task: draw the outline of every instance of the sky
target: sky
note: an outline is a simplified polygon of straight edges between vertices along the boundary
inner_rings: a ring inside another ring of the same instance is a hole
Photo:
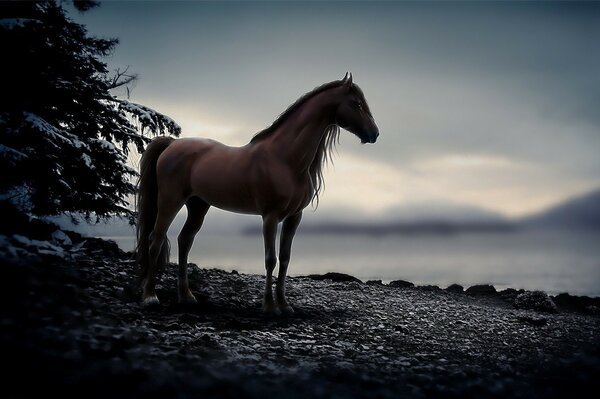
[[[73,19],[86,25],[92,35],[119,38],[120,44],[107,61],[111,69],[127,67],[140,75],[130,98],[172,117],[182,126],[184,136],[210,137],[230,145],[245,145],[255,133],[270,125],[285,108],[306,92],[323,83],[342,78],[347,70],[364,92],[381,134],[376,145],[361,145],[356,137],[343,130],[334,165],[325,174],[326,188],[319,207],[332,214],[342,211],[375,216],[405,209],[474,206],[518,218],[600,187],[600,3],[479,3],[315,2],[305,3],[283,2],[103,2],[101,6],[85,14],[72,13]]]

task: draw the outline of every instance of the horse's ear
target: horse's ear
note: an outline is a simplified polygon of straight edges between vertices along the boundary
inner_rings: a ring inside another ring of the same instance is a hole
[[[342,81],[345,86],[350,88],[351,87],[353,82],[352,75],[351,73],[347,72],[343,80]]]

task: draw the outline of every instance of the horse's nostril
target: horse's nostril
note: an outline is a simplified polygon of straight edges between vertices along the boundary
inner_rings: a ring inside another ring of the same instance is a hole
[[[377,131],[376,130],[372,136],[372,138],[371,143],[375,143],[376,142],[378,137],[379,137],[379,132]]]

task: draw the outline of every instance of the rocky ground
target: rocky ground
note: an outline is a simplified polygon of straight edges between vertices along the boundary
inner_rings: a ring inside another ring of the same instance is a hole
[[[600,322],[597,299],[562,296],[552,298],[558,307],[537,307],[547,312],[514,308],[515,301],[520,292],[510,290],[498,293],[490,287],[460,288],[415,287],[405,282],[383,285],[377,282],[363,283],[346,276],[335,275],[289,278],[289,299],[297,311],[292,317],[265,317],[260,311],[264,277],[193,268],[189,281],[201,304],[183,309],[176,304],[175,267],[167,269],[157,293],[163,304],[153,309],[141,308],[137,297],[128,294],[132,265],[128,254],[122,253],[113,243],[52,232],[53,244],[19,237],[0,236],[2,244],[1,314],[2,397],[32,397],[36,395],[127,398],[268,397],[302,398],[309,397],[408,397],[547,398],[570,397],[600,389]],[[515,302],[526,309],[526,297]],[[541,302],[551,300],[541,293]]]

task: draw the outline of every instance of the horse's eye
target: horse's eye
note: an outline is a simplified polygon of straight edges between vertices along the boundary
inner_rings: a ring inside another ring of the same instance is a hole
[[[363,107],[361,102],[357,101],[355,101],[354,104],[355,107],[362,110]]]

